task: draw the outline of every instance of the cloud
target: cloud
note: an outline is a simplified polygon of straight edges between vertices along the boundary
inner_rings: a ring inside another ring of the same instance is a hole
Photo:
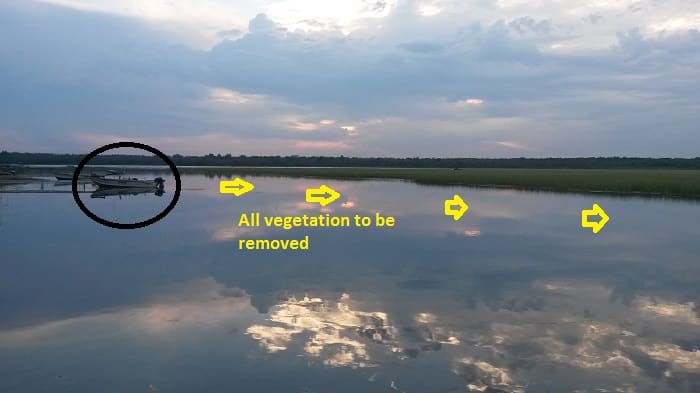
[[[249,155],[274,155],[281,151],[291,154],[308,154],[310,150],[322,150],[329,153],[339,153],[350,149],[351,145],[343,141],[331,140],[300,140],[293,138],[238,138],[227,133],[217,133],[197,135],[165,136],[105,135],[84,133],[77,136],[75,140],[75,145],[84,147],[101,146],[120,141],[138,140],[139,142],[158,147],[167,154],[175,154],[185,151],[191,154],[205,155],[210,153],[220,154],[245,151]]]
[[[339,141],[315,141],[301,140],[295,142],[295,147],[300,149],[319,150],[329,150],[333,151],[344,150],[348,149],[350,147],[347,143]]]
[[[298,122],[292,126],[295,129],[301,131],[312,131],[317,129],[318,125],[314,123],[300,122]]]
[[[249,22],[248,27],[248,32],[252,34],[261,33],[267,33],[272,32],[278,28],[278,26],[264,14],[258,14]]]
[[[240,142],[237,152],[259,150],[263,141],[279,141],[277,154],[290,154],[297,149],[334,149],[357,155],[422,155],[501,156],[516,148],[531,156],[574,155],[656,155],[695,156],[700,137],[696,130],[700,81],[700,33],[696,30],[700,6],[680,1],[607,3],[498,1],[469,4],[449,0],[426,2],[348,2],[340,6],[317,2],[292,1],[236,4],[217,1],[198,6],[177,0],[166,4],[148,1],[126,7],[115,1],[54,0],[53,5],[30,3],[0,5],[0,35],[16,39],[0,41],[0,135],[18,148],[81,152],[89,146],[74,144],[83,134],[190,140],[213,135]],[[301,144],[295,142],[298,131],[311,131]],[[203,36],[209,45],[190,45]],[[183,154],[196,151],[183,141]],[[439,9],[426,17],[425,7]]]
[[[349,136],[355,136],[359,135],[358,131],[356,126],[347,125],[349,126],[341,126],[341,130],[342,128],[346,133]]]
[[[496,141],[492,142],[484,142],[487,143],[491,143],[510,149],[523,149],[527,148],[523,145],[519,143],[512,141]]]
[[[438,43],[422,42],[418,41],[416,42],[404,43],[399,45],[399,47],[405,50],[410,52],[421,53],[427,53],[425,54],[433,53],[441,51],[444,47]]]
[[[209,97],[212,101],[225,103],[230,104],[247,104],[256,102],[262,99],[260,96],[254,95],[245,95],[233,90],[226,89],[220,88],[209,88]]]
[[[650,29],[653,31],[666,33],[671,32],[681,32],[700,29],[700,12],[695,14],[682,17],[675,17],[659,21],[650,25]]]
[[[442,10],[440,7],[433,4],[427,3],[425,3],[418,8],[418,12],[420,15],[428,17],[438,15]]]
[[[483,105],[485,101],[481,99],[475,98],[466,98],[468,99],[457,101],[456,104],[458,106],[481,105]]]

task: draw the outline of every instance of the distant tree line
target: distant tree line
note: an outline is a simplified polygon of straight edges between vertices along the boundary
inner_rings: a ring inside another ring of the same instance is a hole
[[[687,159],[683,158],[650,158],[616,157],[556,158],[503,158],[499,159],[477,158],[422,158],[418,157],[406,158],[329,156],[250,156],[244,155],[234,156],[230,154],[222,155],[187,156],[176,154],[170,157],[179,166],[267,166],[290,167],[380,167],[403,168],[502,168],[579,169],[648,168],[700,169],[700,157]],[[0,156],[0,164],[49,165],[77,165],[85,155],[76,154],[27,153],[1,151]],[[165,165],[163,161],[156,156],[126,155],[113,155],[103,154],[92,159],[89,164],[94,165]]]

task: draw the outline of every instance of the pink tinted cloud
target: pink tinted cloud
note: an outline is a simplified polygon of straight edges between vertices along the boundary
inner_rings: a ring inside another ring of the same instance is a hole
[[[498,145],[502,147],[508,148],[511,149],[524,149],[528,148],[524,145],[513,141],[495,141],[491,142],[487,142],[485,143],[490,143]]]
[[[315,123],[301,122],[296,122],[292,127],[297,130],[300,131],[313,131],[318,129],[318,127]]]
[[[299,140],[294,143],[296,148],[304,149],[325,150],[342,150],[349,149],[350,146],[346,143],[341,141],[317,141]]]
[[[315,141],[281,138],[265,138],[259,139],[241,138],[225,133],[214,133],[198,135],[168,136],[150,136],[146,137],[125,135],[84,133],[75,135],[74,138],[80,148],[90,150],[100,146],[119,141],[134,141],[150,145],[168,153],[195,154],[221,153],[274,155],[279,154],[303,154],[310,150],[340,151],[349,149],[351,146],[341,141]]]

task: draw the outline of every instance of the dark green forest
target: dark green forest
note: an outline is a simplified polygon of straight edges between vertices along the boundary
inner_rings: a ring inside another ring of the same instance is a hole
[[[682,158],[592,157],[570,158],[424,158],[417,157],[403,158],[371,157],[319,156],[258,156],[209,154],[202,156],[187,156],[176,154],[170,157],[177,166],[259,166],[282,167],[375,167],[398,168],[521,168],[544,169],[633,169],[652,168],[675,169],[700,169],[700,157],[690,159]],[[0,156],[0,164],[49,165],[77,165],[85,155],[76,154],[25,153],[1,151]],[[92,165],[164,165],[163,161],[156,156],[118,155],[103,154],[96,157],[88,163]]]

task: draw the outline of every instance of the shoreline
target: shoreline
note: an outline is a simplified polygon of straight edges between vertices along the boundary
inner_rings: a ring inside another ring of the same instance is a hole
[[[449,169],[441,168],[389,168],[367,167],[208,167],[185,166],[179,168],[180,173],[223,177],[235,175],[246,176],[295,177],[321,178],[341,180],[392,180],[407,181],[422,185],[449,186],[465,186],[482,188],[509,189],[547,192],[601,194],[622,196],[700,200],[700,170],[682,169],[540,169],[472,168]],[[166,171],[167,167],[155,166],[140,166],[128,168],[136,172],[149,170]],[[17,179],[4,179],[0,178],[0,186],[9,184]],[[26,173],[19,173],[15,175],[28,181]],[[27,169],[31,171],[42,170],[38,165]],[[48,171],[56,167],[42,167]]]

